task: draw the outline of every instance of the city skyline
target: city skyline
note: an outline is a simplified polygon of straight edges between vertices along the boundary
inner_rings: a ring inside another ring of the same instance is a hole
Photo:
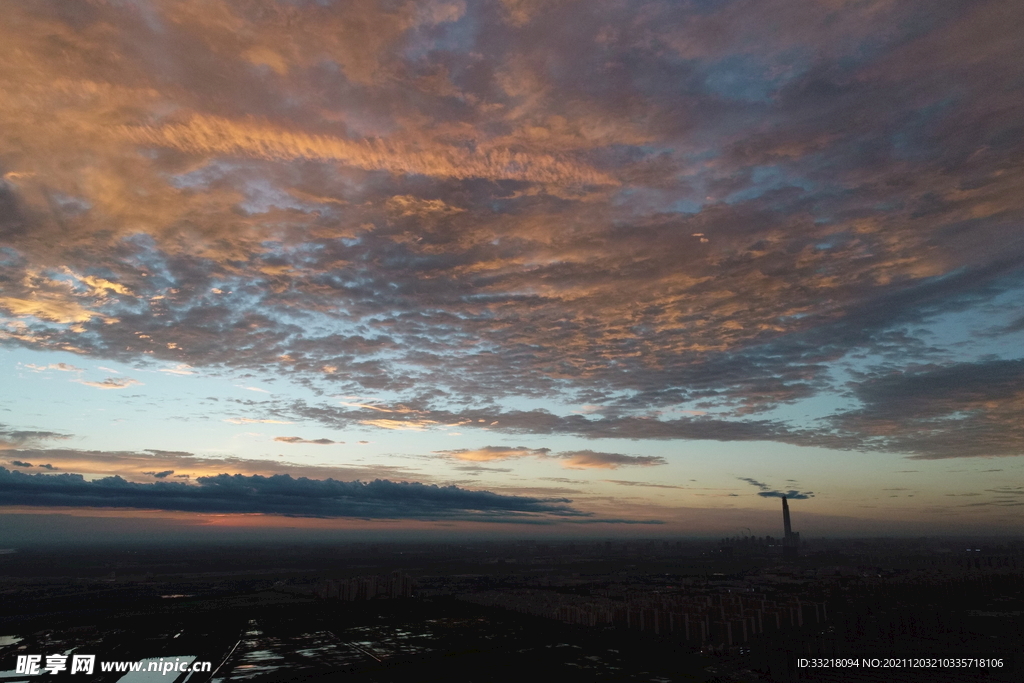
[[[820,535],[1019,535],[1024,525],[1024,170],[1022,159],[1024,8],[993,1],[717,1],[616,3],[543,1],[165,2],[11,3],[0,36],[0,448],[0,503],[12,544],[31,537],[174,536],[554,537],[778,535],[778,497],[793,503],[804,539]]]

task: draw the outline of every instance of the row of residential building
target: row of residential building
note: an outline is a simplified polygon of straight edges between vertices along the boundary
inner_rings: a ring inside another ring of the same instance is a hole
[[[413,595],[414,581],[399,570],[388,575],[363,576],[344,579],[331,579],[323,580],[314,587],[314,593],[318,598],[345,601],[358,601],[376,599],[388,599],[407,598]]]
[[[759,635],[824,623],[827,617],[825,605],[801,600],[795,597],[771,600],[760,594],[723,593],[680,595],[641,594],[629,596],[621,600],[524,588],[510,591],[487,591],[459,596],[466,600],[480,604],[495,606],[584,626],[612,626],[677,637],[695,646],[711,644],[729,646],[750,641]]]

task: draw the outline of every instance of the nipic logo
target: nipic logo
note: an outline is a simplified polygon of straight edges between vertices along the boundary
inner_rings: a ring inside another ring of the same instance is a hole
[[[195,661],[190,657],[184,658],[178,657],[171,660],[162,657],[158,660],[126,661],[104,661],[100,663],[101,672],[158,672],[162,674],[189,672],[210,672],[212,663],[208,661]],[[52,675],[68,671],[68,655],[64,654],[50,655],[18,655],[15,673],[23,675],[41,675],[45,673]],[[96,655],[76,655],[70,658],[70,674],[83,673],[89,675],[93,674],[96,667]]]
[[[43,655],[17,655],[15,674],[39,675],[45,672],[52,675],[68,670],[68,656],[61,654],[57,655],[46,655],[45,660],[45,666],[41,666],[43,661]],[[96,656],[92,655],[75,655],[71,656],[71,665],[70,674],[78,673],[93,674],[95,666]]]

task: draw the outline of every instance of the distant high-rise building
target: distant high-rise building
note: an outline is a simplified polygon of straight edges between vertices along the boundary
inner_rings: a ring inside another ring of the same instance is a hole
[[[791,520],[787,496],[782,496],[782,506],[784,522],[784,538],[789,538],[792,533]]]
[[[787,559],[794,559],[798,556],[799,544],[799,532],[793,532],[791,522],[787,496],[782,496],[782,503],[784,526],[783,553],[783,557]]]

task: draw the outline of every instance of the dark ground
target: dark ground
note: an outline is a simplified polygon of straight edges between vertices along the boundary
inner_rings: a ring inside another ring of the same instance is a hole
[[[17,654],[87,653],[109,661],[190,655],[214,663],[211,674],[170,674],[152,679],[176,683],[348,680],[380,683],[431,680],[483,683],[530,680],[695,682],[724,681],[949,681],[1024,681],[1013,655],[1024,642],[1024,548],[1018,544],[992,544],[967,558],[938,542],[819,544],[797,562],[784,565],[771,549],[745,543],[638,541],[594,544],[538,543],[413,546],[371,545],[154,549],[150,548],[26,549],[0,556],[0,635],[21,638],[0,648],[0,679],[7,683],[30,679],[11,675]],[[551,596],[552,601],[602,598],[613,602],[681,595],[755,592],[780,600],[794,596],[826,606],[829,619],[712,650],[673,635],[625,628],[621,625],[579,626],[540,616],[471,602],[481,591],[508,596],[525,591]],[[1006,656],[1002,670],[796,669],[795,658],[949,656]],[[348,602],[316,598],[315,589],[326,579],[385,575],[399,570],[416,580],[416,597]],[[126,674],[96,672],[93,676],[61,674],[40,680],[116,681]]]

